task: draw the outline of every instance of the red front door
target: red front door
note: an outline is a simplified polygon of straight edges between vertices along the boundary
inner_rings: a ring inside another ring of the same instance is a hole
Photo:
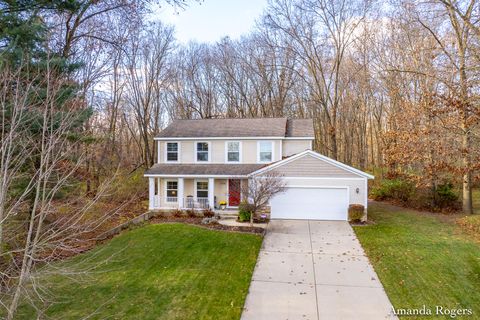
[[[228,182],[228,190],[229,194],[228,201],[228,205],[234,207],[239,205],[240,203],[240,192],[241,180],[237,179],[229,179]]]

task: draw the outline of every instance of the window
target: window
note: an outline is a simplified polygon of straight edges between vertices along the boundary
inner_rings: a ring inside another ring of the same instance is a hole
[[[167,152],[166,161],[170,161],[174,162],[178,161],[179,155],[179,146],[177,142],[169,142],[166,144]]]
[[[209,160],[209,144],[206,142],[197,142],[196,145],[196,160],[199,162],[208,162]]]
[[[258,146],[258,162],[272,162],[273,158],[273,142],[271,141],[259,141]]]
[[[196,187],[197,191],[196,192],[197,198],[208,198],[208,181],[197,181],[196,183]]]
[[[166,201],[169,202],[175,202],[177,201],[178,189],[178,182],[176,181],[166,181],[166,197],[167,197]]]
[[[227,162],[240,162],[240,142],[238,141],[231,141],[227,142]]]

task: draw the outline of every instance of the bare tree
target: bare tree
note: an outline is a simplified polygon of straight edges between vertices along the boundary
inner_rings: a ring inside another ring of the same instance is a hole
[[[143,164],[150,167],[155,161],[155,144],[153,140],[154,135],[163,127],[166,120],[165,94],[170,80],[171,69],[169,65],[169,61],[174,41],[172,28],[164,26],[159,22],[133,36],[126,52],[124,66],[126,83],[124,96],[129,109],[125,111],[134,121],[134,126],[129,128],[132,134],[137,140],[137,144],[143,157]]]
[[[72,129],[75,131],[83,116],[83,101],[75,97],[63,102],[64,85],[69,82],[47,64],[47,72],[41,71],[38,77],[29,78],[31,82],[25,81],[23,72],[3,74],[0,92],[10,92],[8,103],[2,100],[3,121],[2,147],[5,151],[1,164],[2,182],[0,193],[4,199],[1,204],[2,216],[0,223],[2,234],[2,243],[9,243],[0,254],[1,265],[0,278],[2,286],[2,306],[6,311],[8,320],[14,318],[20,302],[24,298],[41,313],[41,307],[35,303],[42,300],[42,291],[35,277],[37,268],[61,257],[67,252],[78,252],[86,242],[92,241],[92,232],[111,217],[112,212],[101,212],[92,220],[90,209],[108,189],[109,181],[105,182],[100,188],[98,195],[81,207],[65,204],[68,212],[60,214],[55,203],[56,196],[69,185],[84,163],[85,156],[77,151],[82,142],[71,138]],[[19,168],[23,163],[23,159],[34,160],[36,164],[33,171],[25,172],[25,168]],[[13,188],[19,183],[27,184],[18,196]],[[10,218],[14,215],[25,223],[20,226]],[[12,145],[10,141],[13,136],[16,140]],[[41,91],[41,100],[36,98]],[[29,127],[33,121],[34,127]],[[113,172],[112,179],[116,176]],[[12,83],[18,84],[12,87]],[[71,196],[73,202],[75,197]]]
[[[479,109],[476,103],[476,93],[478,89],[478,73],[479,69],[475,42],[473,38],[475,31],[470,22],[477,1],[462,1],[462,4],[444,1],[434,4],[427,2],[420,1],[413,6],[407,2],[409,22],[417,25],[422,28],[431,40],[431,47],[436,49],[436,60],[425,74],[437,83],[435,94],[444,98],[444,114],[448,111],[448,118],[443,118],[444,129],[453,137],[457,137],[458,141],[456,148],[461,160],[461,165],[458,171],[462,176],[463,211],[468,214],[473,214],[472,197],[472,173],[474,169],[474,159],[479,156],[473,145],[474,133],[479,121]],[[438,72],[432,72],[435,68]]]
[[[316,142],[317,148],[327,152],[332,158],[337,159],[339,154],[338,147],[338,121],[340,102],[346,86],[342,85],[342,80],[341,76],[344,65],[345,57],[355,38],[355,33],[365,18],[369,7],[368,2],[360,1],[337,1],[331,0],[313,1],[305,0],[292,2],[283,0],[276,0],[270,8],[271,12],[267,15],[265,23],[269,27],[280,30],[285,34],[292,50],[296,52],[301,62],[301,74],[304,80],[304,84],[309,88],[309,99],[312,103],[312,115],[315,120],[317,132],[325,132]],[[329,140],[322,140],[325,135]]]
[[[242,197],[251,207],[252,213],[250,217],[250,224],[253,224],[254,217],[258,212],[267,207],[271,199],[276,195],[283,192],[286,186],[286,183],[282,175],[274,171],[269,171],[269,172],[250,177],[246,182],[242,184],[242,189],[241,191]]]
[[[5,67],[1,69],[0,77],[1,81],[0,86],[0,116],[1,120],[0,145],[0,257],[2,257],[4,245],[4,226],[9,219],[23,202],[31,190],[31,183],[28,184],[16,199],[12,199],[10,195],[15,183],[22,175],[22,168],[31,153],[32,149],[28,148],[26,131],[24,125],[28,103],[28,96],[32,89],[32,84],[22,82],[21,74],[23,70],[22,65],[15,70]]]

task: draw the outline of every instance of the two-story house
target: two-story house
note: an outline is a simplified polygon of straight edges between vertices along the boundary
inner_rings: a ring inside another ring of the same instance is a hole
[[[149,178],[149,210],[180,208],[218,208],[219,203],[225,202],[228,208],[237,208],[241,200],[241,185],[248,182],[248,178],[275,169],[286,181],[285,192],[277,195],[270,201],[271,218],[339,220],[347,220],[348,205],[353,203],[367,206],[367,178],[372,180],[373,176],[312,151],[314,136],[313,123],[311,119],[257,118],[253,119],[221,119],[175,120],[155,138],[158,152],[158,162],[147,171],[145,176]]]

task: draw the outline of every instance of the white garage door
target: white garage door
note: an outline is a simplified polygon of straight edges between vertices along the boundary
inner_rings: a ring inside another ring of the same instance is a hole
[[[327,188],[311,187],[305,188],[287,187],[285,192],[277,195],[270,200],[271,210],[271,219],[301,219],[324,220],[347,220],[348,204],[348,188]]]

